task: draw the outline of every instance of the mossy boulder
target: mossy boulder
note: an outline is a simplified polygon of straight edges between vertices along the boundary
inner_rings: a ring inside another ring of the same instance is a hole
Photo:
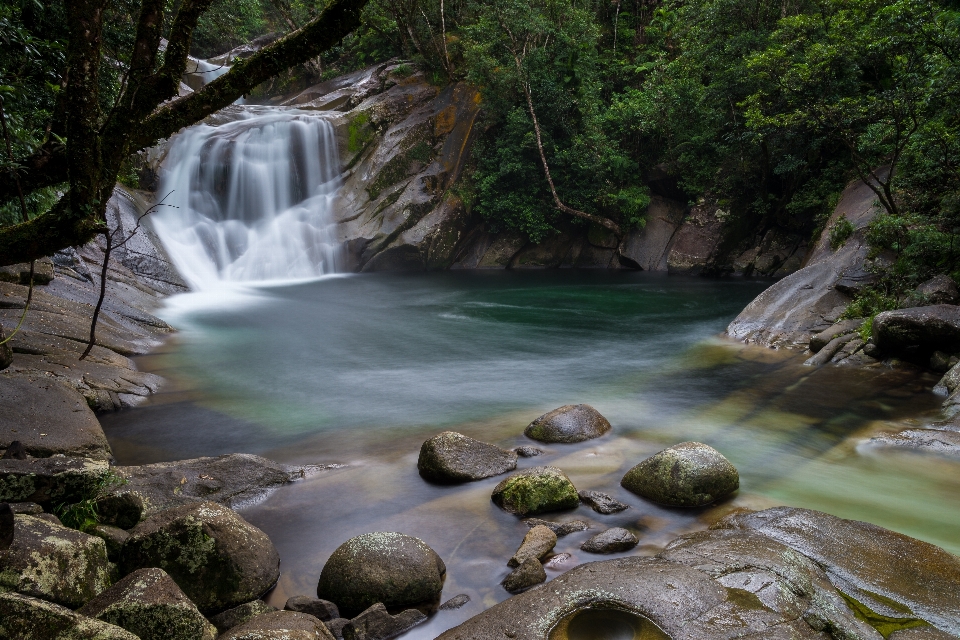
[[[438,605],[446,569],[443,561],[427,544],[417,538],[396,532],[374,532],[360,535],[350,539],[336,549],[324,566],[317,586],[317,596],[335,603],[344,617],[354,617],[376,603],[382,603],[390,610]]]
[[[257,616],[219,636],[218,640],[334,640],[335,638],[320,620],[310,615],[291,611],[274,611]]]
[[[267,535],[228,508],[209,501],[183,505],[156,514],[130,530],[130,537],[122,549],[120,566],[124,574],[141,568],[156,567],[164,569],[204,614],[219,612],[257,598],[274,585],[279,577],[279,555]]]
[[[142,640],[213,640],[217,634],[216,628],[205,618],[166,572],[157,568],[145,568],[133,572],[80,608],[78,613],[121,627],[134,634]]]
[[[496,446],[473,439],[456,432],[445,431],[424,442],[421,448],[417,466],[421,476],[429,481],[441,483],[455,483],[472,481],[501,474],[517,468],[517,454],[512,451],[506,451]]]
[[[72,504],[94,496],[103,483],[103,479],[109,470],[108,462],[89,459],[57,456],[55,457],[19,459],[0,459],[0,502],[33,502],[44,505]]]
[[[885,353],[892,353],[909,357],[927,358],[935,350],[953,353],[960,351],[960,306],[942,304],[930,306],[910,308],[883,312],[876,316],[872,325],[873,342]]]
[[[577,491],[570,479],[557,467],[540,466],[528,469],[512,475],[498,484],[493,491],[492,498],[495,504],[507,511],[521,516],[525,516],[577,507],[580,501]]]
[[[621,485],[635,494],[666,506],[695,507],[707,505],[731,494],[739,488],[739,476],[735,467],[721,454],[710,446],[696,442],[684,442],[662,451],[647,459],[630,469],[621,480]]]
[[[50,601],[71,608],[78,608],[111,585],[110,572],[105,542],[99,538],[68,528],[39,517],[16,514],[13,544],[6,550],[0,552],[0,590],[9,590]]]
[[[523,432],[527,437],[546,443],[575,443],[599,437],[609,432],[611,428],[609,421],[590,405],[584,404],[562,406],[541,416],[529,424]]]
[[[139,640],[137,636],[117,626],[76,613],[67,608],[40,599],[13,593],[0,593],[0,638],[15,640]]]

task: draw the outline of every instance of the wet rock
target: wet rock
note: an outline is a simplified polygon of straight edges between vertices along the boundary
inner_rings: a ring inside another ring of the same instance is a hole
[[[542,450],[538,448],[530,446],[521,446],[514,449],[514,451],[518,456],[523,457],[535,457],[543,454]]]
[[[539,560],[533,558],[529,558],[512,571],[501,583],[506,590],[511,593],[518,593],[536,585],[546,581],[546,573]]]
[[[120,566],[124,574],[146,566],[163,568],[203,612],[217,612],[256,599],[274,585],[279,577],[279,557],[275,548],[266,535],[228,508],[211,502],[188,504],[163,511],[149,518],[130,531],[130,537],[122,549]]]
[[[31,501],[44,505],[75,503],[93,496],[100,487],[109,467],[105,461],[57,456],[48,458],[10,459],[0,460],[0,500],[11,502]]]
[[[139,640],[135,635],[119,627],[76,613],[65,607],[36,598],[14,593],[0,593],[0,637],[19,640]]]
[[[0,459],[9,459],[26,460],[28,456],[26,449],[22,443],[18,440],[15,440],[8,445],[3,455]]]
[[[470,597],[466,594],[459,594],[440,605],[439,610],[455,610],[460,608],[470,601]]]
[[[492,498],[495,504],[507,511],[522,516],[533,515],[546,512],[574,508],[579,505],[579,497],[576,489],[570,480],[559,468],[542,466],[528,469],[512,475],[497,485],[493,491]]]
[[[833,340],[838,337],[851,334],[858,330],[864,321],[861,319],[850,319],[835,324],[813,336],[810,341],[809,348],[813,353],[817,353]]]
[[[0,385],[0,448],[6,449],[13,440],[20,441],[28,453],[34,457],[45,458],[60,453],[70,456],[106,461],[110,459],[112,453],[98,420],[82,395],[64,385],[49,379],[31,379],[19,377],[5,377]]]
[[[223,633],[245,623],[258,615],[278,611],[275,607],[268,605],[260,599],[245,603],[222,612],[210,618],[210,622],[214,625],[219,633]]]
[[[95,502],[98,515],[101,522],[126,530],[135,527],[143,518],[145,514],[145,506],[142,498],[136,493],[130,491],[125,493],[112,493],[99,497]],[[124,490],[125,485],[121,485],[120,490]]]
[[[938,275],[923,283],[916,288],[917,293],[924,297],[928,304],[934,305],[945,304],[956,305],[960,300],[960,291],[953,280],[948,275]]]
[[[336,605],[329,601],[317,598],[306,596],[295,596],[287,599],[284,609],[309,614],[325,622],[340,617],[339,611]]]
[[[108,587],[110,583],[110,574],[105,543],[101,539],[44,520],[34,516],[16,515],[13,543],[6,551],[0,551],[0,590],[11,590],[73,608],[79,607]]]
[[[891,353],[900,355],[926,357],[935,350],[942,350],[952,353],[960,351],[960,306],[937,305],[882,312],[875,317],[872,327],[873,342],[885,353]]]
[[[545,526],[555,533],[558,538],[563,537],[571,533],[587,530],[591,527],[587,522],[580,520],[575,520],[562,523],[544,520],[537,518],[527,518],[522,521],[529,527]]]
[[[441,483],[453,483],[473,481],[501,474],[516,468],[518,454],[465,436],[456,432],[445,431],[424,442],[421,448],[417,466],[421,476],[430,481]]]
[[[608,514],[617,513],[628,508],[627,505],[616,500],[607,494],[598,491],[586,490],[581,490],[578,494],[581,501],[589,506],[595,511],[602,514]]]
[[[565,552],[550,556],[547,561],[543,563],[544,569],[559,570],[557,571],[563,570],[565,565],[573,558],[572,554]]]
[[[637,537],[626,529],[616,527],[607,530],[592,537],[581,545],[581,550],[591,553],[606,554],[626,551],[636,546],[639,541]]]
[[[539,417],[528,425],[524,431],[526,436],[538,441],[548,443],[576,443],[602,436],[611,430],[611,425],[598,411],[589,405],[583,404],[562,406]]]
[[[906,429],[896,433],[880,435],[870,439],[863,447],[871,449],[888,449],[908,451],[916,453],[929,454],[953,458],[960,458],[960,428],[952,425],[931,426],[930,428],[916,429]]]
[[[94,527],[87,532],[100,538],[105,542],[108,559],[112,562],[119,561],[120,552],[124,543],[129,539],[129,534],[124,530],[114,526],[101,524]]]
[[[960,635],[960,595],[955,588],[960,582],[960,559],[938,547],[868,523],[842,519],[821,512],[785,507],[779,507],[758,512],[728,516],[714,526],[718,528],[755,531],[793,549],[826,568],[830,581],[836,588],[878,614],[895,618],[916,617],[950,634]]]
[[[80,608],[78,613],[121,627],[134,634],[142,640],[213,640],[217,634],[216,629],[197,609],[167,573],[154,567],[133,572]]]
[[[729,495],[739,488],[739,476],[737,470],[722,454],[705,444],[694,442],[685,442],[666,449],[643,461],[628,471],[620,482],[623,487],[636,494],[663,505],[690,507],[707,505]]]
[[[322,622],[313,616],[297,612],[287,611],[275,611],[253,617],[246,622],[227,631],[219,636],[217,640],[271,640],[275,639],[290,640],[334,640],[334,637]]]
[[[516,553],[512,556],[508,562],[508,566],[517,567],[529,558],[533,558],[539,560],[552,550],[556,544],[557,540],[557,536],[552,530],[547,527],[542,525],[538,525],[529,530]]]
[[[437,604],[439,600],[446,568],[439,556],[421,540],[404,534],[392,532],[375,532],[353,537],[336,549],[323,567],[317,589],[317,597],[336,603],[342,615],[354,616],[378,602],[391,609]]]
[[[390,615],[382,603],[376,603],[355,617],[342,627],[342,637],[346,640],[389,640],[398,636],[426,620],[426,616],[421,612],[415,609],[406,610],[394,616]]]

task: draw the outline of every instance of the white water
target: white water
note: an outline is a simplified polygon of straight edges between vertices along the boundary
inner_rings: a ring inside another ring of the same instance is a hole
[[[238,119],[222,124],[198,124],[176,135],[166,160],[159,195],[164,201],[152,218],[153,227],[180,273],[194,290],[207,290],[231,282],[265,282],[313,278],[336,271],[338,253],[331,211],[333,200],[340,183],[339,157],[333,127],[326,119],[312,112],[281,107],[231,107]]]

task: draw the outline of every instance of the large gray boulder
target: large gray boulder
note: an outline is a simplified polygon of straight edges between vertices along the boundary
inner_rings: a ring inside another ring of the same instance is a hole
[[[205,618],[166,572],[156,568],[145,568],[131,573],[79,609],[78,613],[121,627],[134,634],[142,640],[213,640],[217,634],[216,628]]]
[[[425,441],[421,448],[417,466],[421,476],[430,481],[441,483],[452,483],[472,481],[504,473],[517,467],[517,454],[512,451],[506,451],[496,446],[473,439],[456,432],[446,431]]]
[[[952,353],[960,351],[960,306],[942,304],[883,312],[875,316],[872,327],[873,341],[882,352],[929,358],[930,353],[936,350]]]
[[[633,493],[667,506],[692,507],[704,506],[727,496],[739,488],[739,476],[737,470],[722,454],[707,445],[696,442],[684,442],[657,453],[630,469],[621,480],[621,485]]]
[[[599,437],[611,431],[611,424],[598,411],[591,406],[586,404],[577,405],[564,405],[541,416],[529,424],[523,432],[527,437],[546,443],[575,443]]]
[[[320,620],[310,615],[291,611],[276,611],[256,616],[242,624],[227,631],[218,637],[218,640],[336,640]]]
[[[100,488],[109,469],[109,465],[106,461],[56,456],[47,458],[7,459],[0,459],[0,501],[13,502],[33,502],[47,506],[75,503],[93,497]]]
[[[149,518],[130,531],[130,537],[122,549],[120,566],[124,574],[146,567],[159,567],[166,571],[203,613],[215,613],[258,598],[276,583],[279,577],[279,555],[268,537],[260,530],[247,522],[229,508],[210,502],[198,502],[184,505],[163,511]]]
[[[6,551],[0,551],[0,590],[11,590],[22,594],[36,597],[72,608],[79,607],[107,588],[111,581],[106,546],[100,538],[67,528],[39,517],[16,514],[15,519],[15,531],[12,545]]]
[[[493,502],[506,511],[522,516],[534,515],[551,511],[576,508],[580,500],[576,488],[567,476],[557,467],[540,466],[524,470],[510,476],[496,486],[492,495]]]
[[[119,627],[82,615],[62,606],[36,598],[14,593],[0,593],[0,638],[12,640],[140,640],[137,636]]]
[[[376,603],[382,603],[390,609],[411,608],[438,604],[446,571],[443,561],[426,543],[414,537],[394,532],[366,533],[350,539],[335,550],[322,569],[317,588],[317,597],[336,603],[342,616],[353,617]]]

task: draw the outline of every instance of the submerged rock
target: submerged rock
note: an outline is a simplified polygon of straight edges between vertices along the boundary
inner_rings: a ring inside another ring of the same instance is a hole
[[[0,638],[16,640],[140,640],[137,636],[117,626],[76,613],[65,607],[36,598],[14,593],[0,593]]]
[[[910,356],[928,357],[935,350],[941,350],[951,353],[960,352],[960,307],[952,305],[936,305],[881,312],[874,318],[872,329],[873,342],[884,352]]]
[[[937,455],[952,458],[960,458],[960,427],[947,424],[942,424],[920,429],[906,429],[899,432],[877,436],[871,439],[862,446],[870,448],[902,450],[916,453]]]
[[[518,593],[546,581],[546,573],[540,562],[535,558],[528,558],[510,573],[502,582],[502,586],[508,591],[512,593]]]
[[[216,628],[219,633],[223,633],[246,622],[259,615],[276,611],[278,610],[274,607],[268,605],[262,600],[257,599],[229,609],[211,617],[210,620]]]
[[[591,553],[607,554],[626,551],[636,546],[639,541],[637,537],[626,529],[616,527],[607,530],[592,537],[581,545],[581,550]]]
[[[73,608],[79,607],[110,586],[110,572],[105,544],[102,539],[32,516],[16,514],[14,539],[7,551],[0,551],[0,590],[10,590]]]
[[[321,621],[314,617],[306,614],[289,611],[274,611],[253,617],[246,622],[227,631],[219,636],[218,640],[335,640],[335,638]]]
[[[559,468],[542,466],[524,470],[509,477],[496,486],[492,495],[493,502],[508,512],[522,516],[533,515],[546,512],[574,508],[579,505],[579,497],[576,489],[570,480]]]
[[[541,416],[529,424],[523,432],[526,436],[538,441],[548,443],[576,443],[602,436],[611,430],[611,424],[592,406],[585,404],[562,406]]]
[[[607,494],[597,491],[583,490],[579,492],[580,500],[591,507],[596,512],[606,515],[619,512],[629,508],[627,505],[616,500]]]
[[[539,524],[528,531],[516,553],[508,560],[508,565],[512,567],[516,567],[520,565],[529,558],[541,559],[555,547],[557,540],[557,536],[552,530],[547,527]]]
[[[517,465],[517,454],[465,436],[456,432],[446,431],[424,442],[421,448],[417,466],[421,476],[430,481],[441,483],[452,483],[473,481],[500,474],[515,469]]]
[[[284,609],[308,614],[312,615],[325,622],[340,617],[339,611],[336,605],[332,602],[322,599],[305,596],[295,596],[288,599],[285,604]]]
[[[279,577],[279,557],[274,546],[265,534],[228,508],[209,502],[188,504],[158,513],[135,527],[121,552],[121,569],[126,573],[145,567],[158,567],[164,569],[203,612],[217,612],[256,599],[274,585]]]
[[[121,627],[134,634],[142,640],[213,640],[217,634],[216,628],[204,617],[170,577],[162,569],[148,568],[133,572],[80,608],[78,613]]]
[[[727,496],[739,488],[739,476],[737,470],[722,454],[707,445],[696,442],[685,442],[666,449],[643,461],[628,471],[620,482],[623,487],[636,494],[666,506],[696,507],[709,504]]]
[[[355,617],[342,627],[342,637],[346,640],[389,640],[398,636],[426,620],[426,615],[415,609],[408,609],[396,615],[390,615],[382,603],[376,603]]]
[[[440,557],[423,541],[408,535],[392,532],[375,532],[353,537],[336,549],[323,567],[317,589],[317,597],[335,602],[343,616],[355,616],[378,602],[391,609],[434,605],[439,602],[446,568]]]

